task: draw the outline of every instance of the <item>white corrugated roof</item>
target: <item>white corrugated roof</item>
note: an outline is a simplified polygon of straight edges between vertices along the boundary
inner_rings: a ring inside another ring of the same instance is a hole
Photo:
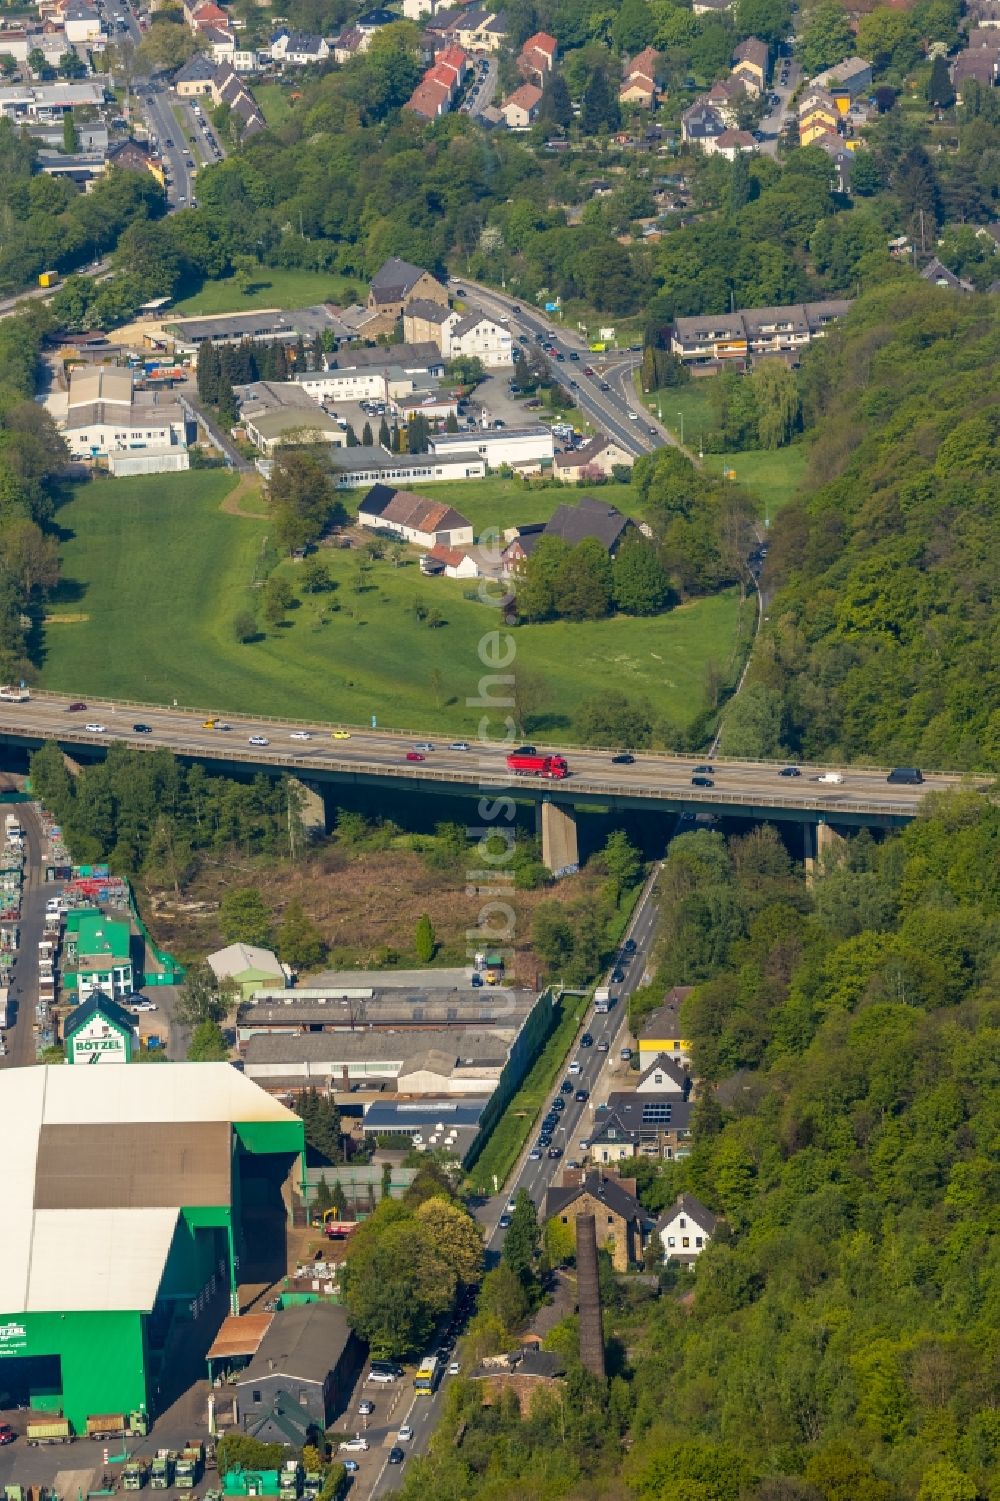
[[[294,1121],[298,1117],[228,1063],[173,1063],[155,1066],[125,1065],[95,1069],[77,1066],[26,1069],[24,1073],[49,1075],[43,1118],[45,1124],[222,1121],[239,1122]],[[11,1119],[4,1105],[4,1082],[14,1071],[0,1073],[0,1119]]]
[[[155,1301],[179,1213],[178,1209],[156,1208],[149,1209],[45,1210],[35,1211],[25,1312],[150,1311]]]
[[[161,1123],[172,1122],[277,1122],[297,1120],[294,1114],[227,1063],[176,1063],[157,1066],[124,1065],[93,1068],[67,1065],[0,1070],[0,1119],[4,1124],[4,1175],[2,1223],[0,1227],[0,1315],[29,1311],[144,1309],[152,1307],[177,1219],[177,1208],[68,1210],[33,1210],[39,1138],[42,1125]]]
[[[217,978],[235,977],[249,970],[259,970],[264,973],[283,976],[284,972],[280,963],[273,952],[261,947],[240,943],[234,943],[208,956],[207,961]]]

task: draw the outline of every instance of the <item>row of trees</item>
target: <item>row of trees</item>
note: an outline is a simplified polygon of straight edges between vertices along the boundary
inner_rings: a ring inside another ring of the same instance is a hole
[[[383,1198],[375,1212],[354,1231],[348,1244],[344,1281],[346,1305],[354,1328],[368,1341],[373,1355],[403,1356],[423,1350],[437,1320],[453,1306],[460,1288],[477,1283],[482,1270],[483,1248],[481,1229],[454,1192],[452,1180],[442,1169],[431,1163],[421,1169],[402,1199]]]
[[[573,546],[556,536],[542,537],[518,576],[516,587],[517,610],[522,619],[530,622],[560,618],[579,620],[603,618],[613,609],[623,613],[644,616],[659,613],[675,601],[669,579],[653,545],[637,535],[625,541],[613,562],[604,544],[590,537]]]

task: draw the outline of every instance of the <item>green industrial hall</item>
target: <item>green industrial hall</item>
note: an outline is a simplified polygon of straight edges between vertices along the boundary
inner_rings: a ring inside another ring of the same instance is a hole
[[[238,1310],[237,1286],[283,1273],[292,1184],[302,1182],[304,1131],[300,1119],[227,1063],[174,1063],[113,1068],[29,1067],[0,1072],[0,1117],[5,1123],[5,1193],[0,1248],[0,1408],[21,1405],[67,1417],[76,1432],[85,1432],[88,1415],[123,1413],[152,1421],[179,1393],[180,1373],[209,1342],[223,1315]]]

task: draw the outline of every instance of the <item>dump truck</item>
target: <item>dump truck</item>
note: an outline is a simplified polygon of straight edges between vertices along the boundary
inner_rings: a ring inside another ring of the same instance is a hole
[[[520,776],[533,775],[549,779],[564,779],[569,775],[568,764],[562,756],[544,756],[512,753],[506,757],[507,769]]]
[[[123,1436],[126,1432],[127,1427],[125,1414],[119,1413],[88,1415],[86,1421],[86,1437],[97,1440]]]
[[[59,273],[54,270],[39,272],[38,279],[38,285],[43,288],[47,288],[55,286],[59,280]]]
[[[147,1469],[145,1463],[134,1461],[127,1464],[122,1471],[121,1486],[123,1490],[132,1491],[139,1491],[145,1486],[147,1479]]]
[[[302,1467],[297,1461],[286,1461],[280,1473],[279,1486],[279,1501],[299,1501],[302,1485]]]
[[[28,1444],[34,1446],[44,1444],[72,1442],[74,1437],[69,1419],[52,1417],[29,1422],[26,1428],[26,1439]]]
[[[150,1484],[152,1489],[169,1489],[173,1486],[176,1456],[170,1449],[161,1449],[157,1453],[151,1465]]]
[[[176,1488],[191,1490],[197,1484],[201,1477],[204,1465],[204,1444],[199,1440],[191,1440],[184,1447],[177,1459],[174,1480]]]

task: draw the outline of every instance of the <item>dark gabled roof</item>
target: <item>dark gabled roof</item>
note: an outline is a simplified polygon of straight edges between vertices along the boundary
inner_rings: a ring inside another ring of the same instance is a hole
[[[640,1038],[647,1037],[654,1038],[668,1030],[671,1035],[678,1034],[680,1004],[693,990],[694,986],[675,986],[668,993],[662,1005],[646,1018],[639,1033]]]
[[[428,272],[424,269],[397,257],[393,257],[385,262],[372,279],[370,289],[378,300],[389,302],[398,300],[406,295],[419,281]]]
[[[246,1415],[246,1431],[252,1437],[258,1437],[272,1426],[284,1435],[285,1442],[295,1448],[302,1448],[309,1440],[309,1430],[313,1423],[305,1409],[284,1390],[279,1389],[275,1393],[270,1409],[252,1410]]]
[[[68,1014],[63,1025],[63,1036],[67,1037],[84,1025],[92,1018],[98,1014],[122,1030],[136,1033],[137,1027],[135,1018],[115,1001],[99,990],[94,990],[87,999]]]
[[[718,1217],[691,1193],[682,1193],[677,1196],[676,1200],[663,1211],[656,1223],[657,1230],[669,1223],[678,1213],[682,1213],[694,1220],[699,1227],[709,1234],[714,1232],[718,1224]]]
[[[591,1136],[591,1143],[602,1141],[626,1141],[634,1144],[638,1137],[637,1130],[625,1122],[615,1109],[610,1109],[601,1115]]]
[[[945,286],[953,290],[968,292],[973,290],[972,284],[956,275],[939,260],[934,257],[920,273],[922,278],[940,286]]]
[[[183,82],[208,82],[214,77],[218,65],[212,60],[200,53],[196,53],[174,74],[174,83]]]
[[[369,490],[359,506],[359,513],[374,516],[381,516],[396,494],[395,488],[381,483],[375,483]]]
[[[655,1093],[639,1094],[631,1091],[609,1093],[607,1102],[609,1109],[620,1118],[628,1130],[633,1132],[668,1131],[690,1132],[693,1103],[670,1093]]]
[[[543,535],[560,537],[572,546],[586,539],[594,538],[611,551],[631,522],[613,506],[594,497],[584,496],[574,505],[567,504],[559,506],[545,527]]]
[[[604,1203],[611,1212],[626,1220],[634,1220],[641,1217],[642,1209],[637,1199],[623,1187],[615,1178],[602,1176],[598,1171],[587,1172],[579,1185],[550,1187],[546,1194],[544,1215],[546,1219],[561,1213],[583,1195],[588,1194]]]
[[[263,1377],[277,1374],[289,1377],[291,1382],[314,1382],[322,1385],[330,1371],[335,1368],[351,1337],[351,1332],[345,1311],[338,1306],[314,1303],[279,1310],[267,1330],[249,1366],[240,1374],[240,1384],[248,1384]]]

